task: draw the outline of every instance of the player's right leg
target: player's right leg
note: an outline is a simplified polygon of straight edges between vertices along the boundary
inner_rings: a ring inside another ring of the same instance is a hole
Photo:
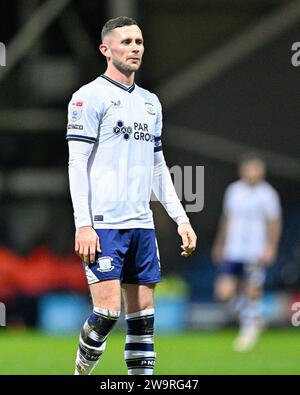
[[[227,302],[231,300],[235,297],[237,290],[238,283],[238,279],[234,276],[230,274],[222,274],[220,275],[219,275],[216,281],[214,291],[215,297],[219,300],[223,302]]]
[[[242,262],[234,262],[228,261],[223,264],[220,268],[219,273],[217,279],[215,283],[215,287],[214,292],[217,299],[223,302],[227,302],[228,314],[238,319],[241,329],[241,318],[243,315],[245,307],[246,307],[247,299],[244,294],[243,284],[244,276],[245,276],[244,265]],[[240,341],[241,330],[240,329],[238,336],[234,341],[233,346],[235,350]]]
[[[84,266],[87,279],[93,303],[93,312],[87,319],[82,329],[79,340],[79,345],[75,367],[75,374],[90,374],[92,370],[96,365],[105,348],[106,340],[120,315],[121,305],[121,295],[120,280],[122,273],[123,261],[122,257],[126,254],[130,241],[128,237],[128,232],[111,229],[96,230],[100,240],[101,248],[101,253],[97,254],[95,263]]]
[[[243,307],[244,298],[240,291],[240,282],[238,277],[232,274],[220,274],[217,279],[215,283],[214,289],[214,293],[215,299],[219,301],[224,303],[224,307],[226,311],[227,316],[235,319],[240,316],[240,312]]]
[[[119,280],[109,280],[96,283],[90,285],[90,290],[93,302],[93,312],[86,320],[81,331],[79,339],[79,345],[76,358],[75,367],[75,375],[86,375],[90,374],[98,362],[105,349],[107,337],[114,326],[120,314],[121,307],[120,304],[121,297]]]
[[[244,275],[244,265],[240,262],[230,261],[226,261],[221,265],[220,265],[216,281],[215,282],[214,292],[215,298],[223,302],[230,302],[233,308],[236,310],[238,309],[237,298],[240,285],[240,281]]]

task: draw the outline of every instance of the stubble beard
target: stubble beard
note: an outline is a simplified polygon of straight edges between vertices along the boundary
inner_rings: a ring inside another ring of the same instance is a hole
[[[112,62],[116,69],[120,71],[122,73],[128,76],[135,72],[139,70],[141,63],[141,61],[139,65],[133,66],[125,64],[122,62],[118,60],[114,59]]]

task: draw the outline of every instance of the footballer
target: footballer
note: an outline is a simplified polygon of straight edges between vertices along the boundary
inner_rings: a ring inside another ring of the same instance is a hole
[[[67,138],[69,149],[69,180],[76,228],[75,241],[75,251],[82,260],[93,303],[93,311],[84,324],[80,334],[75,366],[75,375],[88,375],[97,364],[106,347],[106,340],[120,315],[122,295],[124,301],[127,332],[124,355],[129,375],[148,375],[153,373],[156,356],[154,349],[154,285],[161,281],[161,270],[152,212],[149,206],[152,190],[163,205],[169,216],[178,224],[178,232],[182,239],[182,256],[188,257],[196,248],[196,235],[178,198],[163,155],[161,138],[162,124],[162,110],[157,96],[135,84],[134,77],[141,65],[144,49],[142,32],[134,20],[127,17],[119,17],[106,22],[102,30],[102,42],[98,49],[107,61],[107,71],[93,81],[83,86],[73,94],[68,110]]]

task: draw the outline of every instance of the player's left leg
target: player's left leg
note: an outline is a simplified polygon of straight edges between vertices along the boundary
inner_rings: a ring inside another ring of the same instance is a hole
[[[240,333],[234,344],[234,349],[237,351],[249,351],[256,343],[263,328],[264,324],[263,318],[261,312],[261,298],[263,290],[263,285],[265,278],[265,273],[263,268],[257,264],[248,264],[247,272],[248,272],[246,277],[244,291],[246,303],[240,314]]]
[[[153,373],[156,357],[154,350],[154,293],[155,283],[161,281],[160,265],[158,249],[154,229],[135,229],[132,233],[131,245],[124,261],[122,283],[122,291],[125,304],[125,308],[127,328],[127,333],[125,349],[125,358],[129,375],[149,375]]]
[[[154,351],[154,290],[155,284],[140,285],[134,284],[122,284],[122,291],[125,307],[127,331],[125,350],[125,359],[127,366],[129,375],[152,375],[155,364],[156,354]]]
[[[245,288],[245,293],[247,300],[247,304],[243,312],[243,322],[245,326],[250,326],[262,322],[263,318],[261,312],[261,299],[263,290],[262,286],[253,284],[247,282]]]

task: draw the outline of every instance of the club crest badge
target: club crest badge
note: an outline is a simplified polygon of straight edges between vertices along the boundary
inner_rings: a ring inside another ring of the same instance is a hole
[[[153,104],[149,102],[145,102],[144,104],[145,104],[147,112],[152,115],[155,115],[156,114],[154,105]]]
[[[98,258],[96,262],[97,262],[99,266],[97,269],[97,271],[102,272],[109,272],[113,270],[114,268],[114,266],[112,264],[113,258],[109,257],[110,256],[106,256],[104,257]]]

